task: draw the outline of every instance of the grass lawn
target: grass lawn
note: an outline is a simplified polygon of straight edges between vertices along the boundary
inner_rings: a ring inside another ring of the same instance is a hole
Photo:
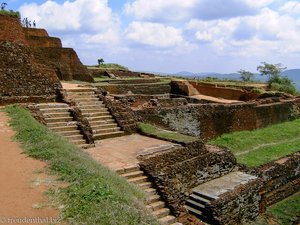
[[[147,135],[157,137],[157,138],[172,141],[181,142],[185,143],[192,142],[198,140],[196,137],[185,135],[175,132],[163,130],[156,127],[150,124],[140,123],[138,126],[139,131],[144,134]]]
[[[236,157],[239,163],[241,163],[251,167],[259,166],[271,161],[275,160],[286,155],[300,151],[300,119],[295,120],[275,125],[265,128],[252,131],[248,131],[236,132],[229,134],[222,135],[222,136],[210,141],[209,143],[222,146],[229,148]]]
[[[62,218],[69,224],[93,224],[97,225],[102,224],[126,224],[130,225],[151,224],[158,224],[158,222],[148,214],[143,203],[144,199],[144,193],[110,170],[102,166],[91,158],[88,154],[58,135],[52,132],[35,120],[28,111],[16,105],[6,107],[6,111],[11,118],[10,124],[16,132],[15,140],[21,142],[25,153],[30,156],[48,163],[50,171],[59,176],[61,180],[68,183],[68,187],[62,189],[56,194],[60,204],[64,206],[61,212]]]
[[[253,224],[260,225],[276,224],[281,225],[296,225],[300,224],[300,192],[297,193],[269,207],[268,208],[265,214],[260,216],[257,220],[253,222]]]

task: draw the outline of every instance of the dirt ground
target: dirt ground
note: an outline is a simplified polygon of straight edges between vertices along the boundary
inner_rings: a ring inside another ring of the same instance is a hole
[[[22,150],[17,142],[11,141],[14,133],[8,124],[8,118],[5,113],[0,111],[0,224],[48,224],[52,222],[51,219],[57,219],[58,214],[58,210],[50,207],[48,198],[44,193],[53,182],[53,178],[49,177],[42,172],[46,167],[45,163],[31,158],[22,153]]]

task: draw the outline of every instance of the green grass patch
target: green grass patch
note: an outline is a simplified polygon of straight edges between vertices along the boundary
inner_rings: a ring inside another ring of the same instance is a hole
[[[233,153],[236,157],[239,163],[244,164],[251,167],[259,166],[282,157],[286,155],[300,151],[300,119],[295,120],[275,125],[265,128],[252,131],[247,131],[235,132],[230,134],[226,134],[219,137],[209,142],[211,144],[222,146],[229,148]]]
[[[104,167],[95,161],[86,153],[67,141],[67,140],[52,132],[44,126],[40,124],[32,117],[28,111],[16,105],[6,107],[6,111],[12,119],[10,123],[16,132],[15,139],[21,142],[25,153],[32,157],[47,162],[50,170],[64,181],[69,183],[69,186],[61,190],[58,197],[60,202],[64,206],[62,210],[62,218],[70,224],[134,224],[138,225],[143,224],[159,224],[147,212],[143,204],[144,198],[144,193],[134,186],[127,183],[128,182],[109,169]]]
[[[107,70],[112,69],[125,70],[129,70],[128,68],[122,65],[114,63],[106,63],[99,65],[87,66],[88,69],[109,69]]]
[[[0,10],[0,15],[6,15],[14,17],[20,18],[20,13],[18,11],[8,10]]]
[[[249,224],[258,225],[267,225],[271,224],[278,225],[295,225],[300,223],[300,192],[297,193],[267,208],[267,209],[266,213],[260,216],[254,221]]]
[[[140,123],[138,126],[139,131],[144,134],[147,135],[155,137],[161,139],[183,143],[187,143],[192,142],[198,140],[196,137],[185,135],[176,132],[160,129],[150,124]]]

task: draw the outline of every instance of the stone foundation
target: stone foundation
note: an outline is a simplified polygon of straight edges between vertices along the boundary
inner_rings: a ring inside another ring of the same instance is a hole
[[[252,130],[265,127],[274,124],[286,121],[299,117],[300,113],[300,99],[292,100],[260,105],[254,102],[250,103],[234,104],[227,105],[219,104],[200,104],[184,106],[163,108],[161,107],[135,110],[135,113],[141,122],[146,122],[185,134],[200,137],[205,141],[223,134],[237,131],[248,130]]]
[[[185,213],[184,205],[191,191],[191,189],[202,183],[223,175],[231,171],[235,168],[236,162],[235,158],[229,151],[222,149],[218,149],[206,148],[202,142],[198,141],[176,149],[171,151],[161,152],[152,155],[142,156],[139,157],[141,169],[145,171],[153,180],[161,195],[173,211],[176,214]]]

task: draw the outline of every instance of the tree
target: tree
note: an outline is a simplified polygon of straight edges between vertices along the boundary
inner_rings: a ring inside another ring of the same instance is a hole
[[[265,62],[262,62],[263,65],[258,66],[257,69],[260,73],[262,75],[267,75],[268,77],[268,82],[270,89],[276,91],[280,91],[292,94],[296,94],[296,89],[293,82],[288,77],[280,75],[286,68],[281,63],[275,64],[269,64]]]
[[[5,7],[8,5],[6,4],[8,3],[5,2],[1,3],[1,10],[5,10]]]
[[[98,60],[98,64],[99,66],[104,64],[104,60],[105,59],[101,58],[99,59]]]
[[[240,80],[241,78],[244,82],[248,81],[251,81],[253,79],[254,75],[252,72],[246,71],[241,69],[241,70],[238,71],[238,72],[240,75]]]
[[[286,68],[281,63],[275,64],[271,64],[264,62],[262,62],[263,65],[258,66],[257,69],[260,73],[261,75],[265,75],[268,76],[269,80],[268,80],[269,82],[273,80],[274,79],[276,79],[281,76],[282,70],[283,72]]]

